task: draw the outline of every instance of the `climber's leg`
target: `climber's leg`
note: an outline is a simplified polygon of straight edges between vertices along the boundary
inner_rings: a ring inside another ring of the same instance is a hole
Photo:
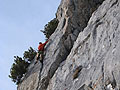
[[[40,57],[40,51],[38,51],[37,54],[35,64],[37,63]]]
[[[40,54],[40,62],[43,63],[43,51],[41,51]]]
[[[38,52],[37,55],[37,61],[40,57],[40,52]]]

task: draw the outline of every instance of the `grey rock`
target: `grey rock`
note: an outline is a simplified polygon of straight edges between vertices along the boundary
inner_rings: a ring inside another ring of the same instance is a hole
[[[112,89],[119,90],[120,88],[120,60],[119,62],[120,56],[120,21],[120,0],[105,0],[107,1],[101,0],[62,0],[57,12],[57,17],[59,21],[58,27],[57,28],[50,38],[50,40],[46,46],[45,49],[45,56],[43,62],[43,66],[41,66],[40,62],[35,65],[33,64],[34,62],[29,66],[28,71],[23,79],[23,80],[18,86],[18,90],[108,90]],[[77,72],[77,77],[73,78],[75,74],[74,74],[77,67],[82,67]]]
[[[84,84],[83,86],[78,89],[79,90],[92,90],[92,89],[88,87],[88,86]]]
[[[38,85],[40,75],[41,69],[42,67],[40,62],[39,61],[36,65],[35,62],[37,60],[34,59],[28,68],[27,72],[22,79],[20,84],[18,85],[17,90],[36,90]],[[36,57],[35,56],[35,58],[36,58]]]
[[[47,90],[79,90],[83,85],[87,85],[88,86],[93,90],[119,90],[120,88],[120,77],[119,79],[120,73],[120,26],[120,0],[106,0],[93,14],[89,21],[87,27],[82,31],[84,32],[80,32],[78,37],[74,45],[63,66],[58,68],[53,77],[51,80],[51,84],[49,86]],[[72,75],[74,75],[74,69],[79,66],[81,66],[83,67],[78,76],[76,79],[73,79]]]
[[[80,32],[87,26],[87,23],[90,17],[97,6],[95,2],[87,0],[62,0],[62,1],[58,9],[57,14],[57,15],[59,22],[58,26],[56,30],[50,38],[51,40],[46,47],[46,52],[43,67],[41,74],[41,79],[39,85],[39,90],[46,90],[50,80],[53,76],[55,72],[59,66],[61,62],[65,61],[70,52],[72,47],[73,47],[74,41],[76,40],[79,33]]]

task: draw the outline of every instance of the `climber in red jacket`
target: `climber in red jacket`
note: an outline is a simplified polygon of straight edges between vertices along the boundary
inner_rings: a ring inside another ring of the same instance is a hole
[[[39,42],[38,51],[44,51],[44,46],[47,44],[48,40],[46,42],[42,44],[42,42]]]
[[[44,49],[45,46],[49,40],[48,39],[45,43],[39,42],[38,50],[37,57],[37,61],[34,63],[37,63],[40,57],[40,62],[43,63],[43,59]]]

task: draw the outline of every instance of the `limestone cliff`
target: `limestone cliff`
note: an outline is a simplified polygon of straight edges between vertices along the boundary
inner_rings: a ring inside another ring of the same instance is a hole
[[[119,57],[120,59],[120,53],[119,49],[120,45],[120,28],[119,24],[120,20],[120,0],[66,0],[62,0],[60,6],[58,7],[57,16],[59,23],[57,28],[50,38],[51,39],[47,45],[46,46],[45,51],[45,56],[44,61],[42,67],[40,62],[35,65],[34,64],[34,59],[33,63],[29,66],[28,71],[25,76],[21,83],[18,86],[18,90],[120,90],[120,62]]]

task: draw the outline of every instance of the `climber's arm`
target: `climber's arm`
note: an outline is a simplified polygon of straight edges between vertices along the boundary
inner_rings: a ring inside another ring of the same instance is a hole
[[[49,39],[44,43],[42,44],[46,45],[49,40]]]

